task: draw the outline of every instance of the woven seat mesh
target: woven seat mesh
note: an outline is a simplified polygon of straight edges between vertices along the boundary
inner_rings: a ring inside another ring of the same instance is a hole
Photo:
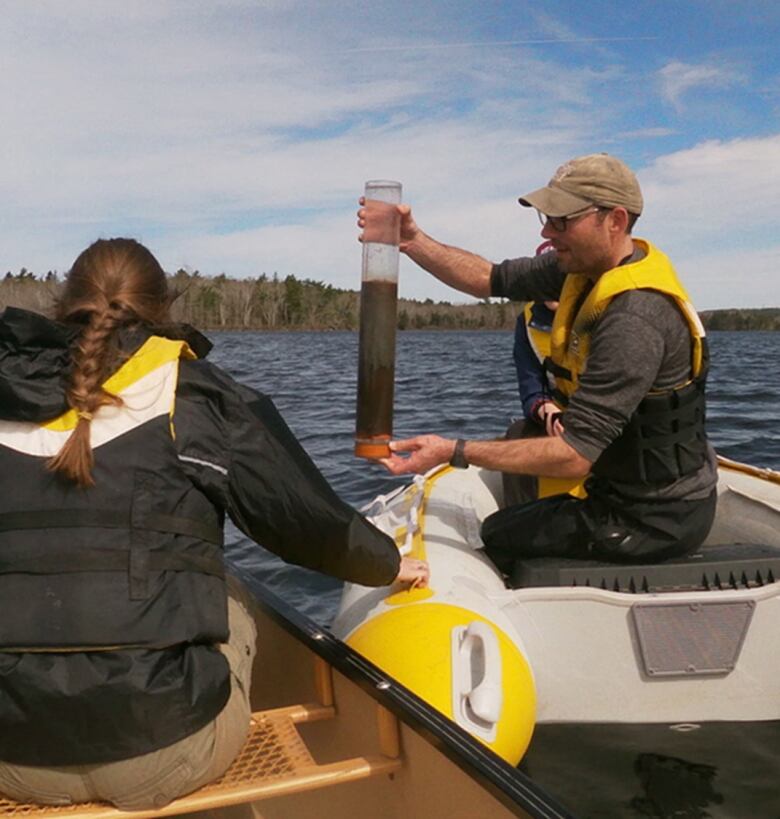
[[[214,793],[224,793],[234,789],[265,781],[274,781],[293,776],[302,769],[316,765],[290,718],[260,713],[253,715],[249,736],[241,752],[221,779],[204,787],[197,792],[199,796]],[[84,803],[62,806],[18,803],[0,796],[0,816],[32,816],[100,813],[105,814],[111,808],[103,803]],[[128,816],[126,812],[115,811],[116,816]]]

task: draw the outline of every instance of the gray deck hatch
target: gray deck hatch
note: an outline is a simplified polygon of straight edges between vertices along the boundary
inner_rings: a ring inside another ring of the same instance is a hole
[[[646,675],[653,677],[671,677],[727,674],[735,668],[753,613],[754,601],[726,602],[714,602],[694,603],[642,603],[631,606],[631,618],[639,649],[638,653],[642,668]]]

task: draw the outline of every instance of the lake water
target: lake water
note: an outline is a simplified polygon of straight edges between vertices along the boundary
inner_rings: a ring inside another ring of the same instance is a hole
[[[215,346],[210,358],[242,382],[270,395],[286,420],[326,477],[345,500],[358,507],[407,480],[389,476],[384,469],[353,457],[357,354],[357,333],[212,333]],[[688,757],[654,753],[638,736],[619,739],[627,746],[618,763],[618,739],[582,737],[581,754],[593,769],[587,776],[573,764],[570,778],[554,777],[555,759],[548,779],[556,781],[555,795],[579,816],[601,819],[641,816],[726,817],[733,819],[780,819],[780,786],[775,783],[777,749],[780,739],[775,732],[766,751],[751,740],[752,766],[743,793],[731,783],[719,790],[716,766]],[[394,435],[399,438],[430,431],[453,437],[489,438],[502,435],[512,418],[520,414],[511,354],[511,332],[403,332],[398,335]],[[710,334],[711,366],[708,397],[708,431],[719,454],[759,466],[780,469],[780,367],[780,333],[716,333]],[[315,620],[327,625],[335,615],[340,596],[340,583],[300,568],[288,566],[229,527],[228,538],[231,558],[254,582],[263,583]],[[626,795],[643,775],[647,781],[670,782],[683,795],[663,797],[657,804],[649,798]],[[599,746],[605,751],[609,742],[611,761],[599,764]],[[601,792],[594,796],[591,779],[598,774]],[[730,743],[736,738],[719,736],[716,741]],[[534,774],[533,745],[528,770]],[[560,750],[572,751],[568,737]]]

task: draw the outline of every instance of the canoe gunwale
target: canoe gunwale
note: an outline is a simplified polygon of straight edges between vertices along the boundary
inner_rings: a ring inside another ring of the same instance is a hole
[[[283,629],[359,687],[437,749],[508,809],[519,816],[531,815],[540,819],[566,819],[572,815],[526,775],[503,760],[450,720],[317,623],[296,610],[272,592],[253,585],[252,593],[261,611]]]

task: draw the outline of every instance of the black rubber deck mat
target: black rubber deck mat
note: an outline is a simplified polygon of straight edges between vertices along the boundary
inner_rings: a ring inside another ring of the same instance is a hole
[[[707,547],[691,555],[655,564],[620,564],[557,558],[542,558],[526,560],[516,564],[509,582],[512,588],[535,587],[589,587],[628,593],[668,592],[675,591],[711,591],[760,587],[780,580],[780,547],[757,544],[726,544]]]

